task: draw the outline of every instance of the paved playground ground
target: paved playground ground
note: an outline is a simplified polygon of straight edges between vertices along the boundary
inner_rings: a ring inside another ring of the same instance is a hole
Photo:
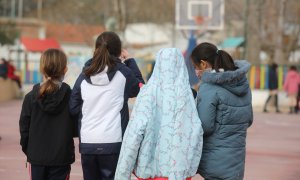
[[[272,113],[264,114],[257,111],[254,116],[254,124],[249,130],[247,141],[247,154],[246,161],[245,180],[300,180],[300,114],[296,115],[291,115],[284,113],[278,114]],[[22,101],[18,100],[14,100],[12,101],[0,103],[0,136],[3,138],[0,141],[0,180],[29,180],[28,170],[25,166],[25,157],[19,145],[19,139],[18,122]],[[72,165],[71,180],[83,180],[80,160],[80,155],[78,152],[78,139],[75,139],[76,145],[76,162]],[[194,180],[202,180],[198,175]]]

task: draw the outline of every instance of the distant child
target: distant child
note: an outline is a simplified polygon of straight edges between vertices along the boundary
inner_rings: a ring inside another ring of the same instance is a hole
[[[32,180],[64,180],[69,179],[69,175],[71,170],[71,164],[75,161],[73,135],[74,121],[71,117],[68,106],[71,93],[71,90],[68,84],[62,82],[65,74],[67,71],[67,60],[66,56],[61,50],[55,49],[49,49],[43,53],[40,60],[40,70],[43,75],[44,79],[42,83],[34,85],[33,89],[25,96],[20,117],[19,124],[21,138],[20,143],[30,165],[30,172]]]
[[[0,61],[0,78],[6,79],[7,78],[8,68],[6,64],[6,60],[3,58],[1,58]]]
[[[267,108],[268,104],[273,96],[274,98],[274,104],[276,108],[276,112],[279,113],[280,113],[278,102],[278,78],[277,71],[278,65],[276,63],[272,63],[270,66],[269,73],[268,72],[269,82],[268,80],[269,95],[265,103],[264,107],[263,112],[268,112]]]
[[[7,76],[10,80],[11,79],[16,82],[19,88],[20,88],[21,90],[22,86],[21,82],[20,77],[15,74],[16,69],[14,65],[13,66],[13,62],[12,60],[8,60],[6,64],[7,64],[8,72],[7,71]]]
[[[284,90],[285,90],[287,94],[289,99],[289,103],[290,111],[291,114],[297,112],[295,111],[295,107],[297,104],[297,98],[299,87],[300,80],[300,76],[298,72],[297,73],[297,69],[295,66],[291,66],[286,76],[284,84]]]

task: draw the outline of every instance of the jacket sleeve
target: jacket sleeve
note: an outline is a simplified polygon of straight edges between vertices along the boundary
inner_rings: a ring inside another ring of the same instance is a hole
[[[129,98],[136,97],[138,95],[140,88],[140,83],[145,84],[144,80],[143,79],[142,75],[134,59],[132,58],[125,61],[126,66],[132,71],[129,75],[128,80],[128,85],[129,87],[128,92]]]
[[[214,91],[209,90],[205,90],[205,89],[200,87],[200,92],[198,93],[199,95],[197,101],[197,108],[200,119],[201,120],[204,133],[204,136],[208,136],[212,134],[213,133],[215,129],[216,111],[218,101],[217,97],[217,93]]]
[[[82,82],[84,78],[85,77],[81,74],[77,79],[73,88],[70,99],[69,105],[69,109],[72,116],[79,116],[83,102],[81,94],[81,87],[80,87]]]
[[[27,153],[27,148],[29,137],[29,132],[31,116],[31,111],[32,107],[31,102],[31,93],[30,93],[25,96],[23,103],[20,117],[19,122],[20,139],[20,145],[22,146],[22,150],[26,155]]]
[[[132,58],[131,58],[127,60],[126,59],[125,63],[127,67],[131,69],[134,73],[135,74],[135,78],[138,79],[139,82],[145,84],[144,80],[143,79],[142,75],[137,65],[135,60]]]
[[[120,153],[117,167],[115,175],[115,179],[120,180],[130,180],[135,165],[137,161],[138,153],[144,136],[144,132],[146,127],[146,123],[145,118],[137,119],[132,118],[129,122],[128,126],[125,132]]]

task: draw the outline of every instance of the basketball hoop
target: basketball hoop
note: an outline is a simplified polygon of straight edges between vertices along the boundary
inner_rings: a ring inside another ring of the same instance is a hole
[[[212,19],[210,17],[202,16],[194,16],[194,22],[196,26],[205,26],[209,24],[209,20]]]
[[[208,28],[207,28],[210,22],[210,17],[204,16],[194,16],[194,24],[196,28],[197,26],[196,33],[199,37],[200,36],[207,31]]]
[[[204,17],[202,16],[195,16],[194,19],[195,24],[199,25],[203,24],[204,20]]]
[[[210,31],[223,30],[224,26],[224,1],[226,0],[176,0],[176,28],[182,30],[193,30],[197,31],[200,29],[204,29],[208,31]]]

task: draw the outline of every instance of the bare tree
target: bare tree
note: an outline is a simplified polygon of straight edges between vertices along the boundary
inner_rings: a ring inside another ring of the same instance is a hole
[[[279,63],[283,63],[285,62],[284,55],[283,43],[284,27],[284,13],[286,5],[287,0],[282,0],[278,3],[280,3],[279,9],[279,13],[277,19],[277,28],[274,29],[274,33],[276,33],[272,36],[274,36],[275,44],[274,42],[275,49],[275,53],[274,58],[275,62]],[[277,37],[276,35],[277,33]]]
[[[246,44],[245,49],[245,57],[248,61],[252,62],[256,62],[259,60],[259,56],[261,48],[261,40],[260,42],[261,36],[260,37],[261,27],[261,20],[260,22],[261,14],[261,8],[262,0],[254,0],[250,1],[252,2],[250,5],[249,0],[247,0],[248,4],[247,5],[247,9],[245,13],[244,21],[248,21],[245,24],[247,24],[247,26],[245,25],[244,28]]]
[[[287,63],[290,55],[292,51],[294,51],[297,47],[297,43],[299,39],[299,35],[300,23],[299,19],[300,7],[298,0],[267,0],[263,6],[264,12],[262,15],[263,21],[263,25],[262,23],[263,28],[261,33],[262,41],[261,39],[262,45],[262,49],[268,53],[272,61],[279,63]],[[289,6],[288,11],[286,10]]]

